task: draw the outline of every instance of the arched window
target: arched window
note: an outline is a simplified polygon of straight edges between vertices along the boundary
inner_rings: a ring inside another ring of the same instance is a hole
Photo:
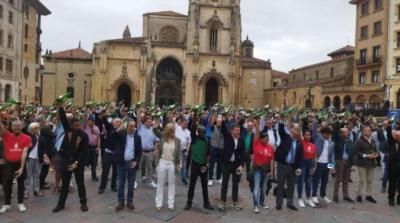
[[[66,88],[68,89],[67,90],[66,89],[67,93],[69,93],[71,98],[74,98],[74,87],[71,86]]]
[[[178,41],[179,33],[177,29],[175,27],[171,26],[167,26],[163,28],[162,29],[160,32],[160,40],[164,42],[168,42],[171,43],[176,42]]]
[[[8,101],[10,98],[11,100],[12,94],[11,95],[12,88],[10,84],[6,84],[5,87],[4,97],[4,101]]]
[[[216,52],[218,47],[218,26],[217,24],[213,24],[210,29],[210,51]]]

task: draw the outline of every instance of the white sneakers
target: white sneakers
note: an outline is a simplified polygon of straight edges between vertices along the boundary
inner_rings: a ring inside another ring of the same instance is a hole
[[[208,180],[208,186],[213,186],[213,180]]]
[[[17,206],[18,211],[21,212],[26,212],[27,210],[23,203],[19,204]]]
[[[326,204],[331,204],[332,202],[330,199],[325,196],[325,197],[322,198]]]
[[[156,188],[157,186],[157,184],[153,181],[151,181],[150,185],[152,188]]]
[[[11,209],[11,205],[3,205],[0,210],[0,214],[4,214],[9,210]],[[27,210],[24,204],[22,203],[17,205],[17,210],[22,213],[22,212],[26,212]]]
[[[10,211],[11,207],[10,205],[3,205],[0,210],[0,214],[5,214],[9,209]]]
[[[311,207],[314,208],[315,208],[315,205],[313,201],[311,200],[313,199],[308,199],[307,201],[306,199],[306,204]]]
[[[305,208],[305,204],[303,200],[304,199],[299,199],[298,202],[298,206],[301,208]]]
[[[260,211],[257,206],[254,208],[254,213],[258,214],[259,212],[260,214]]]
[[[134,183],[134,189],[137,189],[138,185],[136,181]]]
[[[315,204],[319,204],[319,202],[318,197],[312,197],[312,202]]]

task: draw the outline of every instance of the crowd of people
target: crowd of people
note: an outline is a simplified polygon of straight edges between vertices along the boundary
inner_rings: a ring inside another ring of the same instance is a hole
[[[175,211],[175,200],[176,176],[187,189],[187,202],[184,209],[189,211],[192,207],[196,183],[200,177],[204,208],[211,211],[215,209],[222,211],[226,210],[228,186],[232,185],[232,207],[238,211],[243,208],[239,201],[239,188],[242,178],[247,180],[252,196],[254,213],[268,208],[267,195],[276,197],[276,209],[281,211],[285,198],[287,208],[296,211],[307,206],[313,208],[322,203],[328,204],[341,202],[339,191],[341,187],[343,201],[352,203],[365,201],[377,203],[373,196],[373,185],[377,166],[381,166],[382,193],[388,193],[388,202],[390,206],[400,205],[400,122],[384,117],[378,118],[357,113],[326,111],[301,111],[291,108],[283,110],[266,108],[255,110],[227,107],[217,104],[209,108],[204,106],[188,107],[169,106],[162,109],[157,106],[146,106],[141,102],[129,108],[122,103],[115,105],[100,103],[90,103],[84,108],[78,109],[66,101],[56,100],[54,107],[24,106],[17,102],[0,107],[0,134],[2,142],[0,148],[0,171],[2,188],[4,193],[4,204],[0,209],[0,215],[11,209],[13,183],[17,185],[17,209],[21,212],[27,211],[23,201],[31,196],[43,196],[42,191],[50,189],[60,197],[52,212],[64,211],[67,197],[74,189],[71,179],[74,174],[82,212],[88,211],[84,172],[89,167],[92,181],[99,182],[98,194],[104,194],[108,183],[112,191],[116,193],[117,201],[116,212],[126,208],[134,210],[134,191],[138,186],[137,180],[142,180],[147,187],[155,189],[155,211],[163,210],[164,190],[167,184],[167,207],[169,211]],[[217,206],[210,203],[208,188],[216,184],[221,185],[220,202]],[[350,195],[349,187],[353,174],[358,172],[355,201]],[[330,176],[334,177],[333,198],[328,198],[327,187]],[[54,170],[54,185],[48,184],[49,170]],[[101,162],[101,174],[97,174],[97,164]],[[297,203],[294,199],[295,188],[297,192]]]

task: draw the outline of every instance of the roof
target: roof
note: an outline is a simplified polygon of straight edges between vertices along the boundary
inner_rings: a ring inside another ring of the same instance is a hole
[[[179,17],[186,17],[188,16],[174,11],[169,10],[167,11],[151,12],[146,13],[143,15],[153,15],[162,16]]]
[[[45,6],[39,1],[41,0],[25,0],[26,2],[36,9],[39,15],[50,15],[51,13],[51,11]]]
[[[347,45],[343,47],[328,54],[328,56],[332,56],[331,57],[339,54],[354,53],[355,48],[353,46]]]
[[[351,58],[355,58],[352,56],[347,56],[345,57],[336,58],[326,61],[324,61],[322,62],[309,65],[295,69],[291,70],[289,73],[297,72],[301,70],[304,70],[317,67],[320,66],[322,66],[330,63],[339,62],[351,59]]]
[[[86,60],[90,60],[92,59],[92,55],[88,52],[80,48],[74,48],[76,49],[72,49],[58,52],[56,52],[45,56],[47,57],[55,59],[73,59]]]
[[[271,68],[271,64],[270,61],[268,61],[252,57],[248,57],[244,56],[242,57],[241,58],[242,65],[243,67],[252,68],[258,68],[269,69]]]
[[[247,39],[242,42],[242,46],[253,47],[254,47],[254,43],[250,40],[249,40],[248,36],[245,38]]]
[[[365,0],[350,0],[350,2],[348,3],[353,4],[358,4],[364,1],[367,1]]]
[[[272,70],[272,77],[275,78],[284,78],[288,76],[290,74],[280,71],[276,70]]]
[[[113,43],[121,43],[138,44],[144,44],[146,39],[147,38],[141,37],[131,37],[133,38],[118,39],[106,40],[106,42]]]

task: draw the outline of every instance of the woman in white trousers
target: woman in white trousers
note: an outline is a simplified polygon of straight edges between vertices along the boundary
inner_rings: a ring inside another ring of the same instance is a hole
[[[179,139],[175,137],[175,125],[171,123],[166,126],[163,136],[161,139],[160,144],[156,152],[157,175],[158,183],[157,181],[156,200],[155,198],[156,206],[156,210],[161,212],[163,204],[163,194],[165,183],[165,179],[167,179],[168,187],[168,208],[171,212],[175,210],[175,176],[177,171],[181,169],[181,161],[182,157],[181,150],[181,144]]]

